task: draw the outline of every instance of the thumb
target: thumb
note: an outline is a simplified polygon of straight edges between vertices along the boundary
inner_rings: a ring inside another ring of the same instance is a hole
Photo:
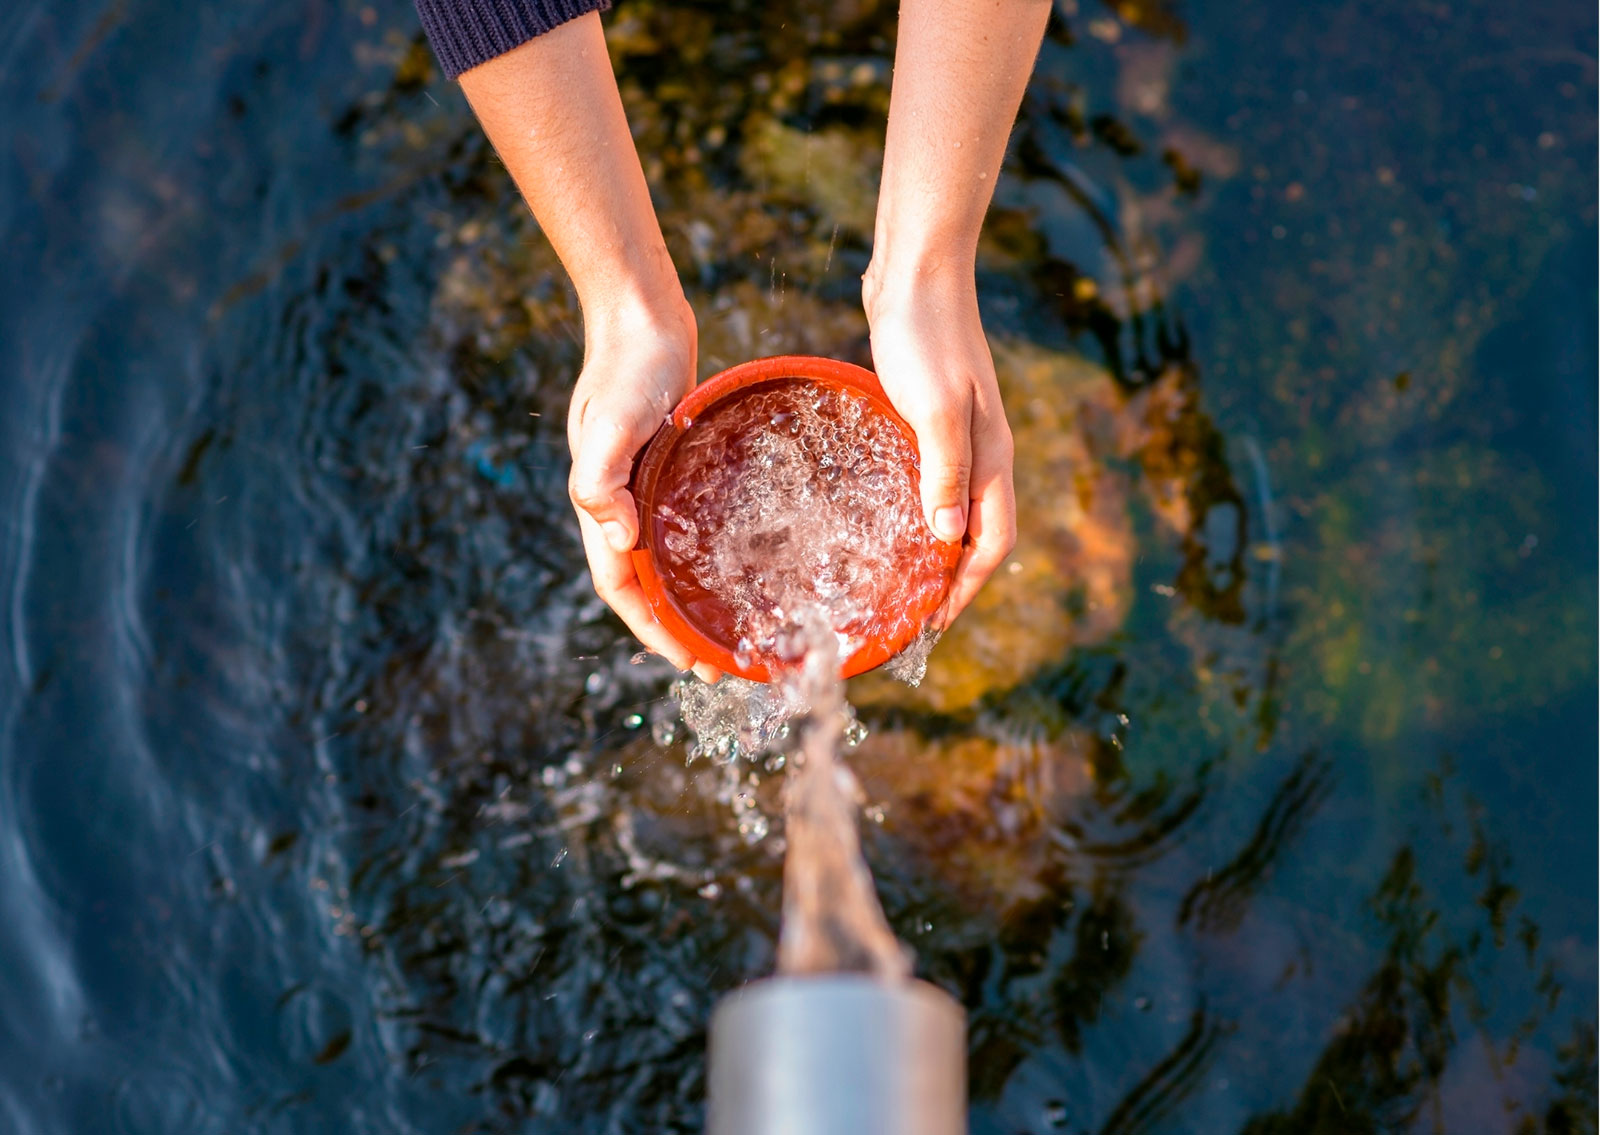
[[[628,552],[637,543],[638,519],[633,498],[627,488],[635,450],[632,433],[619,422],[590,410],[578,432],[569,486],[569,495],[575,507],[595,520],[612,550],[620,554]]]
[[[940,539],[952,543],[960,541],[966,532],[972,459],[971,442],[971,407],[964,403],[959,405],[929,408],[909,420],[915,432],[920,453],[921,477],[920,490],[924,514],[931,528]]]

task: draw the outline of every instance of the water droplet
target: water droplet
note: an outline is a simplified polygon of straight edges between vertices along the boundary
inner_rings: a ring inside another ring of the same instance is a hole
[[[632,655],[629,660],[631,665],[639,666],[645,663],[650,657],[650,652],[641,650]]]
[[[651,731],[652,738],[657,745],[664,747],[670,746],[677,740],[678,734],[677,723],[669,719],[662,719],[653,723]]]
[[[1062,1129],[1066,1127],[1069,1121],[1069,1112],[1065,1103],[1058,1100],[1050,1100],[1045,1103],[1043,1109],[1043,1119],[1047,1127],[1055,1129]]]
[[[867,807],[864,811],[864,816],[871,822],[878,824],[884,823],[886,815],[886,810],[883,805],[878,804]]]
[[[555,855],[551,863],[552,868],[559,868],[568,855],[568,848],[563,847]]]
[[[703,898],[710,900],[714,900],[721,896],[721,886],[715,882],[708,882],[699,888],[697,893]]]
[[[1136,1010],[1140,1012],[1148,1012],[1152,1006],[1152,1000],[1147,996],[1142,995],[1135,998],[1133,1004]]]
[[[631,730],[635,730],[641,727],[645,723],[642,714],[634,713],[626,716],[623,720],[624,727]]]
[[[589,674],[585,680],[585,691],[592,696],[600,693],[607,687],[607,677],[603,671],[594,671]]]

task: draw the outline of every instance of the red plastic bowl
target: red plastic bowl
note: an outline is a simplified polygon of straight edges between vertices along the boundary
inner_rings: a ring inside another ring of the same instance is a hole
[[[753,386],[782,379],[801,379],[863,395],[915,445],[915,435],[891,405],[877,377],[869,370],[836,360],[807,356],[782,356],[748,361],[713,376],[688,394],[642,452],[629,485],[639,508],[640,538],[631,556],[645,595],[657,621],[698,658],[730,674],[765,683],[772,678],[771,660],[759,656],[742,665],[736,655],[737,644],[721,640],[714,629],[697,623],[676,600],[650,542],[651,524],[660,476],[679,440],[712,405],[737,397]],[[911,611],[894,637],[871,638],[842,662],[841,677],[852,677],[882,664],[909,646],[923,624],[943,605],[961,553],[961,545],[940,543],[942,579],[925,610]]]

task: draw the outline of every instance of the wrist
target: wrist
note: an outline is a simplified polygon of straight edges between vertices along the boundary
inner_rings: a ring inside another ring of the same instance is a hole
[[[607,289],[599,295],[580,296],[584,320],[586,353],[617,346],[635,349],[648,345],[692,355],[696,338],[695,316],[675,275],[668,282],[635,280]]]
[[[587,325],[605,326],[613,322],[628,323],[670,317],[686,305],[682,285],[665,246],[658,236],[653,241],[639,240],[603,252],[591,248],[582,260],[566,264],[577,292]]]
[[[863,306],[870,325],[909,309],[950,311],[976,301],[975,256],[962,249],[930,245],[912,252],[903,252],[880,244],[875,247],[872,259],[863,277]]]

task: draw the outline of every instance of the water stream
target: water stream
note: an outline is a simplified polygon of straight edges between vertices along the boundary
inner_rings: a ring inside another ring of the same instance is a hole
[[[796,766],[791,769],[784,796],[786,850],[783,887],[783,911],[777,962],[779,973],[867,972],[889,980],[909,976],[910,958],[885,920],[858,838],[860,790],[854,775],[838,759],[847,720],[835,640],[825,626],[806,635],[808,648],[800,668],[783,679],[797,684],[808,708]]]

